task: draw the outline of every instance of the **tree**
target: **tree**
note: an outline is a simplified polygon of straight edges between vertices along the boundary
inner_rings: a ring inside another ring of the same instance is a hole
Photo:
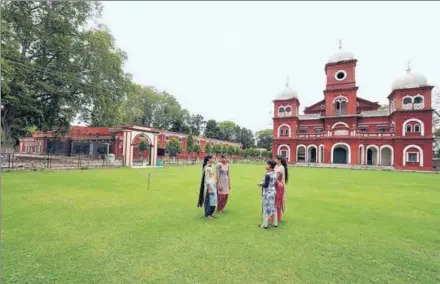
[[[89,21],[100,16],[102,5],[98,2],[81,1],[41,2],[5,2],[1,2],[2,17],[1,22],[2,44],[2,69],[5,75],[2,81],[2,103],[4,108],[1,123],[6,137],[17,139],[24,134],[22,130],[31,124],[42,130],[54,130],[58,133],[63,133],[69,131],[70,123],[78,112],[86,109],[93,104],[92,96],[85,86],[88,82],[87,72],[89,67],[86,61],[88,57],[84,52],[86,45],[86,27]]]
[[[234,155],[235,153],[235,147],[231,145],[230,144],[227,148],[227,154],[230,155]]]
[[[255,146],[255,142],[253,132],[249,129],[245,128],[241,128],[238,130],[237,139],[234,141],[241,143],[244,149],[249,148],[251,148]]]
[[[143,138],[140,142],[139,147],[139,149],[142,159],[144,155],[144,153],[148,148],[148,142],[144,139]]]
[[[192,115],[190,119],[190,127],[193,133],[193,134],[197,136],[201,134],[206,123],[203,116],[199,114],[195,115]]]
[[[170,131],[182,133],[189,133],[190,129],[188,122],[190,119],[189,111],[185,109],[180,109],[180,111],[179,109],[173,118],[172,118]]]
[[[257,147],[259,148],[263,148],[267,150],[271,150],[272,146],[273,133],[272,129],[267,129],[259,131],[256,133],[257,139]]]
[[[180,143],[178,139],[174,138],[173,138],[167,143],[166,148],[166,150],[169,154],[171,157],[175,157],[176,155],[181,153],[182,152],[182,148]]]
[[[222,151],[222,145],[220,144],[214,144],[213,150],[216,154],[220,154]]]
[[[216,121],[211,119],[206,122],[206,125],[204,133],[205,137],[214,139],[218,139],[219,137],[219,130]]]
[[[218,124],[218,126],[220,137],[217,138],[226,141],[237,141],[237,132],[239,131],[240,127],[235,124],[234,122],[230,121],[223,121]]]
[[[190,156],[194,149],[194,143],[193,138],[192,131],[190,128],[189,133],[186,140],[186,152],[189,154],[188,157]]]
[[[213,145],[209,142],[208,141],[205,145],[205,153],[208,154],[212,154],[214,152]]]
[[[197,155],[198,157],[201,152],[201,148],[199,144],[195,144],[193,148],[193,152],[197,153]]]

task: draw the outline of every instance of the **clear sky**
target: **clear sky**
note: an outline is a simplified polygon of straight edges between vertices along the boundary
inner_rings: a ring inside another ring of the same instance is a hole
[[[324,66],[329,56],[337,50],[339,38],[343,43],[343,49],[353,52],[358,61],[357,73],[358,97],[385,103],[394,79],[405,72],[407,62],[410,58],[413,72],[425,75],[430,84],[440,84],[440,2],[269,2],[121,2],[104,2],[103,21],[111,30],[118,46],[128,53],[126,70],[132,74],[137,83],[168,91],[176,97],[183,107],[194,113],[201,113],[206,119],[231,120],[254,131],[271,127],[272,99],[283,89],[287,75],[293,89],[298,91],[302,109],[322,99],[325,82]]]

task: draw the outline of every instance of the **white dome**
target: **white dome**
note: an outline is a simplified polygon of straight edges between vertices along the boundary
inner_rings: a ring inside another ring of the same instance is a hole
[[[286,100],[296,98],[298,98],[298,96],[297,92],[292,89],[286,84],[286,85],[285,89],[279,92],[276,97],[276,100]]]
[[[352,60],[354,59],[354,54],[348,51],[338,50],[338,51],[333,54],[333,55],[329,57],[328,62],[329,63],[335,63],[343,61]]]
[[[414,73],[413,72],[412,74],[410,70],[407,70],[407,73],[399,77],[393,82],[392,86],[392,90],[400,89],[415,88],[426,86],[428,85],[427,78],[422,75]]]

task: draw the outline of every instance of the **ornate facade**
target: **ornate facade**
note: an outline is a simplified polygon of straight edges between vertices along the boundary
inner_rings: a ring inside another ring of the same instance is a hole
[[[304,109],[304,114],[299,113],[300,100],[297,93],[286,84],[285,89],[279,93],[274,101],[273,134],[273,153],[284,156],[290,163],[331,164],[344,164],[362,166],[379,166],[390,167],[401,170],[415,170],[432,171],[433,146],[431,92],[433,87],[428,84],[424,76],[411,72],[409,65],[406,73],[396,79],[392,85],[388,98],[388,105],[384,108],[377,103],[357,96],[358,87],[356,83],[356,60],[351,52],[343,51],[340,46],[339,51],[332,55],[325,66],[326,82],[323,99]]]

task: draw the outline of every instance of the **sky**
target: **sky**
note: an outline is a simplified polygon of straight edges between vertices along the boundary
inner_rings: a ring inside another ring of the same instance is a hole
[[[132,74],[135,82],[147,86],[154,86],[175,96],[182,106],[194,114],[201,114],[207,119],[214,119],[218,121],[231,120],[243,127],[256,131],[273,127],[271,121],[273,105],[272,101],[284,87],[287,77],[292,88],[297,91],[302,109],[324,98],[325,78],[324,67],[329,57],[338,50],[338,43],[341,39],[343,50],[352,52],[357,60],[356,80],[359,87],[358,97],[385,104],[393,82],[398,76],[403,75],[410,59],[412,72],[426,76],[430,85],[440,84],[440,2],[273,2],[231,2],[136,2],[122,1],[117,2],[104,2],[102,22],[109,27],[116,40],[116,44],[128,54],[125,70]]]

